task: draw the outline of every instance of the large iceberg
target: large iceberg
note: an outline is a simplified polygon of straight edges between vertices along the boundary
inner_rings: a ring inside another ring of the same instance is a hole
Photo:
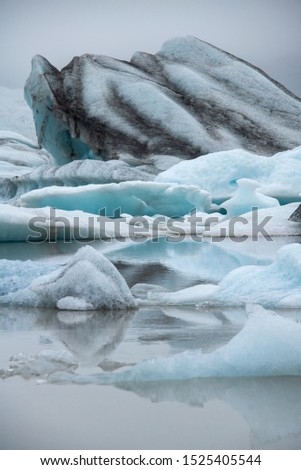
[[[131,155],[144,161],[157,154],[189,158],[213,152],[241,147],[248,150],[269,155],[301,144],[300,129],[301,104],[299,99],[257,68],[207,43],[192,37],[170,39],[164,44],[158,53],[154,55],[138,52],[127,62],[100,55],[85,55],[75,58],[60,71],[41,56],[34,56],[32,63],[32,70],[25,87],[25,96],[33,111],[39,143],[50,152],[60,164],[83,158],[100,158],[108,160],[124,154]]]
[[[188,161],[184,161],[159,174],[156,178],[157,182],[184,184],[192,184],[209,192],[215,202],[222,202],[231,197],[237,188],[237,181],[244,178],[255,180],[259,183],[262,192],[266,195],[276,198],[282,203],[292,202],[300,200],[301,158],[301,146],[291,151],[281,152],[269,158],[238,149],[213,153]]]
[[[0,275],[4,290],[0,298],[0,304],[10,304],[28,307],[42,307],[57,308],[63,310],[97,310],[101,309],[112,310],[131,309],[135,307],[135,301],[124,279],[110,261],[91,247],[87,246],[80,249],[64,266],[58,267],[54,265],[52,269],[46,265],[46,273],[41,276],[41,270],[44,266],[36,262],[36,271],[34,279],[27,285],[30,277],[25,281],[28,271],[33,278],[33,263],[9,261],[2,261]],[[18,275],[13,275],[17,267]]]

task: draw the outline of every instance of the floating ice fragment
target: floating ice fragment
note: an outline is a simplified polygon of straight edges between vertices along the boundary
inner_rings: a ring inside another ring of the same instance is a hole
[[[155,181],[164,183],[193,184],[210,193],[214,202],[222,202],[231,197],[237,188],[236,181],[245,178],[255,180],[261,185],[261,190],[264,194],[275,198],[282,203],[286,203],[300,200],[301,156],[301,147],[298,147],[292,151],[279,153],[271,157],[266,157],[250,153],[244,150],[238,149],[217,152],[206,155],[187,161],[181,162],[167,170],[161,173],[156,177]]]
[[[10,304],[35,307],[46,307],[62,309],[77,310],[115,309],[118,310],[135,308],[135,302],[131,293],[124,279],[110,261],[91,247],[87,246],[82,248],[70,259],[66,265],[55,270],[43,276],[35,278],[28,286],[15,292],[11,291],[0,297],[1,304]]]

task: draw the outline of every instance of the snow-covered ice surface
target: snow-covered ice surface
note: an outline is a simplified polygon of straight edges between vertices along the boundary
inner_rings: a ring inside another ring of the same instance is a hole
[[[258,182],[262,192],[266,195],[276,198],[283,203],[300,200],[301,156],[301,146],[289,151],[281,152],[269,158],[262,156],[253,154],[244,150],[239,149],[224,151],[213,153],[191,160],[179,163],[164,172],[160,173],[155,180],[159,182],[185,184],[192,184],[209,192],[212,196],[213,200],[218,202],[226,200],[233,195],[237,188],[236,181],[245,178],[254,180]]]

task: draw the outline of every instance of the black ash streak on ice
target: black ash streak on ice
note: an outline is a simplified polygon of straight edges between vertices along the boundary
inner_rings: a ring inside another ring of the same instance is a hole
[[[293,213],[290,217],[289,220],[293,221],[294,222],[299,222],[300,224],[301,220],[301,205],[298,206],[298,207]]]
[[[177,156],[188,159],[211,152],[236,148],[241,148],[266,155],[301,145],[301,100],[257,68],[211,45],[192,37],[172,39],[166,42],[156,55],[138,52],[127,62],[104,56],[87,55],[76,57],[60,72],[40,55],[33,58],[32,71],[25,88],[26,99],[33,110],[39,143],[57,158],[58,164],[67,163],[88,154],[107,160],[118,158],[126,154],[151,164],[150,156],[159,154]]]

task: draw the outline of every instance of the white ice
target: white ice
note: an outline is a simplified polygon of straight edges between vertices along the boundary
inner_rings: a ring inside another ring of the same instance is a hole
[[[6,190],[6,186],[9,185],[11,179],[17,176],[17,179],[22,176],[29,173],[38,167],[43,166],[49,162],[49,156],[46,151],[40,150],[35,142],[26,137],[12,131],[0,130],[0,167],[1,195],[5,197]]]
[[[220,222],[203,232],[203,236],[226,238],[224,237],[240,238],[242,242],[248,237],[252,238],[255,241],[259,239],[280,236],[301,236],[301,224],[288,220],[291,215],[297,208],[299,204],[297,203],[292,203],[281,206],[277,206],[266,209],[261,209],[241,214],[238,218],[234,217]]]
[[[19,278],[15,281],[11,275],[7,278],[4,261],[4,268],[1,274],[8,292],[0,297],[0,303],[17,305],[27,307],[46,307],[66,310],[93,310],[102,309],[113,310],[130,309],[135,307],[134,299],[124,279],[110,261],[91,247],[87,246],[82,248],[63,266],[56,269],[45,275],[40,276],[37,268],[36,277],[27,287],[22,288],[22,284],[16,287],[16,282],[20,282]],[[17,262],[20,270],[26,276],[27,265],[20,266],[23,262]],[[12,261],[6,261],[11,271]]]
[[[8,370],[0,370],[0,378],[6,378],[18,375],[26,379],[33,377],[46,377],[55,372],[62,371],[66,372],[69,371],[74,371],[78,365],[72,354],[66,350],[57,350],[45,349],[34,355],[30,356],[21,353],[12,357],[10,360],[10,366]]]
[[[231,198],[224,202],[220,207],[226,211],[227,218],[235,217],[250,211],[255,208],[258,209],[269,208],[279,206],[279,203],[277,199],[267,196],[259,192],[260,185],[255,181],[247,178],[243,178],[236,181],[238,187]]]
[[[24,93],[22,89],[11,89],[0,86],[0,129],[12,131],[22,135],[36,142],[37,140],[34,123],[32,112],[25,101],[24,97]]]
[[[207,191],[212,195],[213,201],[222,202],[231,197],[237,188],[237,180],[244,178],[255,180],[259,183],[262,192],[266,195],[278,199],[281,203],[297,201],[301,200],[300,193],[301,163],[301,146],[291,151],[282,152],[270,157],[259,156],[240,149],[224,151],[208,154],[195,159],[181,162],[162,173],[156,177],[155,181],[159,182],[183,184],[192,184],[198,186],[199,188]]]
[[[56,240],[64,240],[79,239],[84,240],[107,239],[118,237],[128,238],[135,229],[130,227],[125,221],[119,220],[117,222],[108,218],[80,211],[70,211],[58,210],[51,212],[51,207],[37,208],[29,208],[17,207],[6,204],[0,204],[0,241],[30,241],[32,242],[45,241],[49,239]]]
[[[218,285],[208,284],[201,284],[174,292],[161,292],[153,288],[149,291],[146,285],[142,290],[144,293],[137,296],[139,305],[197,305],[201,307],[203,305],[213,305],[236,306],[242,305],[253,302],[269,307],[278,307],[301,308],[301,297],[300,293],[301,283],[301,245],[294,242],[294,244],[283,246],[278,252],[277,260],[267,266],[242,266],[231,271],[222,279]],[[133,286],[133,293],[137,292],[137,287]]]

